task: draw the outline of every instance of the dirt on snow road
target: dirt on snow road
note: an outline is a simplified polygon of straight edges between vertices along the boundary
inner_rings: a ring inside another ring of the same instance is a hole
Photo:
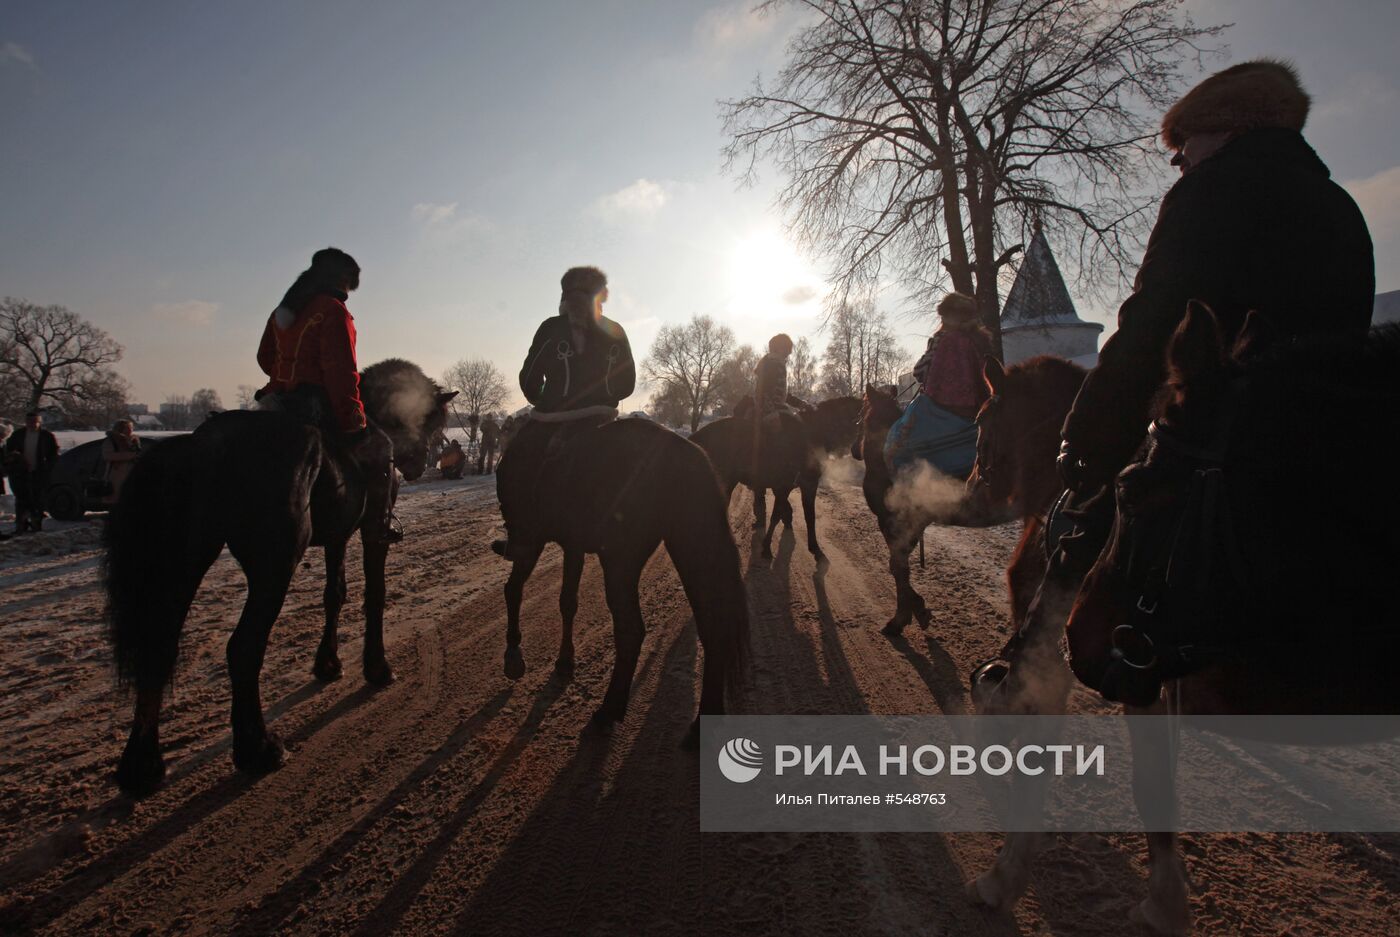
[[[1140,836],[1062,836],[1039,859],[1030,892],[1012,917],[969,905],[962,883],[988,867],[999,835],[699,834],[696,755],[678,746],[697,705],[697,641],[687,602],[663,548],[641,581],[647,633],[627,721],[609,738],[580,737],[611,673],[612,635],[597,562],[587,562],[577,626],[578,669],[571,681],[553,676],[560,554],[551,547],[527,590],[523,619],[527,677],[513,684],[503,676],[505,563],[487,549],[498,522],[491,478],[409,485],[402,504],[408,539],[390,555],[387,636],[397,682],[377,691],[359,677],[358,548],[351,547],[351,602],[342,621],[343,680],[322,686],[309,673],[321,623],[322,560],[310,553],[274,632],[262,678],[269,723],[289,746],[287,766],[261,779],[237,774],[230,761],[224,646],[245,594],[241,572],[226,554],[208,574],[186,626],[178,675],[161,725],[168,777],[159,793],[138,804],[119,796],[110,776],[127,731],[131,702],[116,686],[104,633],[97,522],[4,543],[0,550],[0,932],[43,933],[374,934],[794,934],[841,937],[863,934],[1122,934],[1146,884]],[[813,563],[801,528],[775,542],[775,559],[763,562],[750,538],[748,495],[736,495],[730,518],[743,558],[751,611],[751,676],[736,710],[745,713],[965,713],[967,671],[1005,641],[1004,570],[1016,530],[929,530],[927,567],[914,575],[934,614],[933,627],[891,642],[877,631],[894,606],[884,547],[855,485],[832,481],[819,495],[819,525],[830,565]],[[1184,836],[1198,931],[1225,934],[1383,934],[1400,930],[1400,836],[1384,835],[1239,835]],[[1104,709],[1086,694],[1075,695],[1077,711]]]

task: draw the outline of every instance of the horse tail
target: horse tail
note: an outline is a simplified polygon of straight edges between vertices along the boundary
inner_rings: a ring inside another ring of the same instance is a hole
[[[749,623],[747,595],[742,576],[740,558],[729,525],[727,505],[715,471],[704,451],[687,442],[673,467],[671,490],[678,494],[664,540],[695,614],[698,634],[708,663],[715,662],[723,669],[725,690],[735,691],[741,684],[747,668]]]
[[[192,435],[166,439],[137,460],[108,519],[103,538],[106,551],[103,576],[107,599],[106,612],[119,682],[125,686],[134,684],[140,690],[160,690],[172,680],[184,618],[195,588],[182,581],[185,555],[193,547],[190,529],[197,464],[197,443]]]

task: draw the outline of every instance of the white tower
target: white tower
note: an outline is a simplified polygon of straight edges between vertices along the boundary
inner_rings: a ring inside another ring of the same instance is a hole
[[[1047,241],[1038,224],[1001,314],[1001,324],[1004,364],[1010,365],[1037,355],[1048,354],[1072,359],[1096,355],[1099,334],[1104,330],[1102,324],[1086,322],[1079,318]]]

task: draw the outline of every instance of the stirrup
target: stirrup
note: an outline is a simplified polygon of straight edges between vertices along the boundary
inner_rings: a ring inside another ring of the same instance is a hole
[[[405,536],[403,527],[395,515],[390,514],[389,522],[384,528],[371,532],[362,528],[362,535],[367,542],[388,544],[390,545],[402,542]]]

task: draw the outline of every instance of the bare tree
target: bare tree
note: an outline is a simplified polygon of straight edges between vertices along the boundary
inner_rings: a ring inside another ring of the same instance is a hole
[[[251,385],[241,384],[237,387],[236,395],[237,405],[240,410],[248,410],[253,409],[256,405],[256,396],[257,388]]]
[[[474,426],[469,430],[469,419],[474,417],[478,420],[486,413],[501,409],[510,391],[503,375],[489,360],[479,359],[461,359],[446,371],[441,382],[445,390],[459,392],[448,406],[459,427],[474,437]]]
[[[715,377],[715,393],[713,399],[713,407],[717,412],[732,413],[734,408],[741,399],[752,396],[754,388],[754,372],[759,355],[752,345],[745,345],[737,348],[721,365]]]
[[[836,309],[827,324],[831,336],[824,357],[822,376],[822,390],[832,396],[860,395],[866,384],[884,385],[897,382],[899,372],[908,364],[909,355],[900,345],[883,312],[875,308],[871,302],[846,303]]]
[[[62,409],[92,398],[105,396],[118,378],[110,367],[122,357],[122,347],[101,329],[62,306],[42,306],[7,297],[0,304],[0,385],[16,386],[24,399],[23,409],[36,409],[48,402]]]
[[[127,418],[129,414],[128,398],[130,387],[127,381],[108,369],[87,384],[85,397],[81,399],[71,399],[64,405],[63,414],[70,427],[90,426],[104,430],[117,420]]]
[[[760,157],[771,157],[787,180],[778,198],[799,241],[834,261],[833,308],[870,291],[892,271],[913,303],[924,304],[947,287],[976,296],[984,323],[996,333],[999,309],[998,279],[1036,224],[1076,261],[1082,279],[1092,287],[1125,276],[1136,262],[1153,198],[1143,192],[1156,156],[1152,117],[1170,104],[1182,84],[1182,64],[1206,54],[1202,42],[1222,29],[1196,27],[1177,0],[768,0],[763,7],[801,6],[813,19],[790,43],[788,61],[770,89],[757,82],[751,95],[725,103],[727,169],[750,180]]]
[[[732,331],[707,316],[693,316],[688,324],[663,326],[656,338],[643,368],[649,380],[661,382],[662,390],[677,394],[688,406],[691,432],[696,431],[703,415],[715,405],[716,382],[720,367],[733,352],[735,341]]]
[[[220,397],[217,391],[211,388],[202,388],[195,391],[190,397],[189,406],[190,419],[193,424],[197,424],[208,418],[210,414],[222,411],[223,407]]]
[[[788,390],[790,394],[804,400],[812,401],[818,392],[818,359],[812,349],[809,339],[804,336],[797,340],[788,362]]]
[[[190,398],[183,395],[167,395],[166,400],[159,407],[159,418],[164,426],[169,429],[176,430],[191,429],[193,424],[191,403]]]

